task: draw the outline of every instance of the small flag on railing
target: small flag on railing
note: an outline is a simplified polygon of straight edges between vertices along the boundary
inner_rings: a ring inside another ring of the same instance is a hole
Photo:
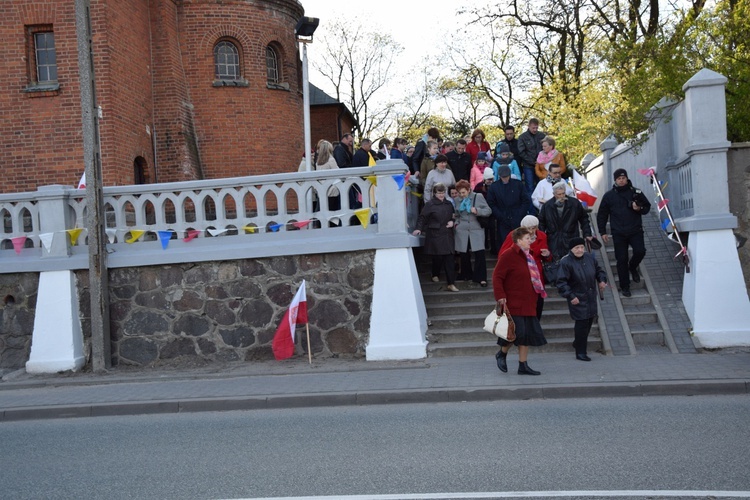
[[[663,199],[659,201],[657,205],[659,211],[663,210],[667,205],[669,201],[668,199]]]
[[[110,244],[114,244],[117,230],[115,229],[106,229],[105,232],[107,236],[108,240]]]
[[[171,230],[159,230],[161,231],[157,231],[157,233],[163,249],[166,250],[173,233]]]
[[[272,350],[276,360],[281,360],[289,358],[294,354],[295,328],[297,324],[304,324],[308,322],[305,280],[303,280],[281,322],[274,336],[272,343]]]
[[[377,178],[375,175],[372,175],[365,177],[365,180],[369,181],[371,184],[377,186]]]
[[[77,242],[77,240],[83,229],[81,228],[73,228],[75,229],[70,229],[66,230],[66,231],[70,237],[71,243],[71,245],[75,246]]]
[[[400,174],[398,175],[392,175],[392,177],[396,183],[399,191],[404,188],[405,180],[405,176],[404,174]]]
[[[21,236],[12,238],[11,239],[16,254],[20,255],[21,251],[24,247],[25,243],[27,239],[27,236]]]
[[[358,219],[363,228],[366,229],[369,223],[370,213],[370,208],[364,208],[355,211],[354,213]]]
[[[214,237],[222,235],[228,232],[228,228],[219,229],[215,228],[208,228],[207,231]]]
[[[81,177],[78,184],[77,189],[85,189],[86,187],[86,175],[85,170]]]
[[[137,241],[146,231],[145,230],[141,230],[133,229],[134,230],[130,230],[131,237],[127,239],[126,238],[126,243],[132,244],[133,243]]]
[[[662,229],[666,231],[670,224],[671,224],[671,220],[667,218],[667,219],[664,220],[661,225]]]
[[[187,231],[186,237],[182,239],[184,240],[182,241],[187,242],[191,241],[199,236],[200,232],[199,230],[192,229]]]
[[[598,197],[596,192],[586,178],[577,172],[577,170],[573,169],[573,180],[576,197],[583,203],[590,207],[593,207]]]
[[[652,166],[651,168],[643,169],[638,169],[637,172],[645,176],[652,176],[654,173],[654,169]]]
[[[247,233],[253,234],[254,233],[258,232],[259,229],[257,227],[253,226],[245,225],[247,226],[243,226],[243,230]]]
[[[278,232],[279,230],[283,225],[284,224],[272,224],[274,225],[270,225],[269,228],[272,232]]]
[[[299,221],[293,222],[293,224],[296,228],[301,229],[302,229],[308,226],[311,222],[311,220],[306,220],[302,221]]]
[[[52,233],[45,233],[39,234],[39,237],[45,250],[49,252],[54,238],[54,232],[50,232]]]

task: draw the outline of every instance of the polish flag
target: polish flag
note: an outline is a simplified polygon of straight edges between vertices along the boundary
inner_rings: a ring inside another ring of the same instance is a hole
[[[281,360],[289,358],[294,354],[295,338],[295,327],[299,324],[304,324],[308,322],[305,281],[303,280],[280,324],[274,336],[272,343],[272,349],[276,360]]]
[[[588,206],[593,207],[598,197],[595,191],[586,178],[579,174],[577,170],[573,169],[573,179],[576,197]]]
[[[86,176],[85,172],[84,172],[79,182],[77,189],[85,189],[86,187]]]

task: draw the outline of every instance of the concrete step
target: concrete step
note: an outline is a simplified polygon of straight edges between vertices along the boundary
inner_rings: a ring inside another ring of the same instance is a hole
[[[475,287],[477,288],[468,288],[464,289],[459,292],[449,292],[445,290],[437,290],[425,291],[423,287],[423,297],[426,305],[437,304],[463,303],[482,302],[490,302],[494,305],[494,297],[491,289],[487,288]]]
[[[639,346],[665,346],[664,331],[660,329],[645,329],[637,331],[631,330],[631,335],[636,348]]]
[[[625,312],[625,316],[627,321],[629,325],[652,324],[659,322],[658,316],[655,310],[644,312],[645,311],[630,312]]]
[[[467,356],[486,356],[492,360],[499,349],[498,345],[490,339],[489,341],[481,342],[473,342],[450,344],[452,343],[431,343],[428,347],[428,355],[432,357]],[[572,361],[574,358],[574,350],[572,346],[572,339],[554,339],[547,338],[548,343],[540,347],[530,347],[531,356],[536,353],[563,352],[570,352]],[[592,333],[588,340],[588,352],[594,352],[602,349],[601,339]],[[517,358],[516,349],[512,347],[511,362],[508,369],[513,368],[514,372],[517,368]]]
[[[431,328],[438,330],[447,330],[455,328],[472,327],[482,328],[485,319],[489,311],[477,313],[451,314],[432,315],[428,317],[431,323]],[[570,328],[572,330],[574,323],[571,319],[567,310],[550,310],[543,313],[540,323],[545,331],[547,327],[560,329],[561,328]]]
[[[448,300],[459,294],[454,293],[449,295],[447,294],[434,295],[425,300],[428,316],[434,315],[445,316],[459,314],[488,314],[496,304],[493,296],[484,295],[475,297],[473,300],[460,301],[456,300]],[[568,312],[567,301],[560,297],[548,297],[544,302],[544,311],[555,311],[562,310]]]
[[[481,322],[467,323],[461,326],[448,326],[432,324],[427,331],[427,335],[430,342],[458,342],[471,341],[479,339],[490,334],[483,331],[483,319]],[[542,322],[542,328],[546,338],[567,338],[572,342],[574,335],[574,323],[570,320],[567,322]],[[590,333],[598,335],[598,324],[594,324]]]

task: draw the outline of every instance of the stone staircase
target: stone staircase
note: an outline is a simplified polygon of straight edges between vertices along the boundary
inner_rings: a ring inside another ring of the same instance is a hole
[[[608,281],[612,285],[614,304],[620,318],[621,325],[629,346],[631,355],[641,351],[653,350],[676,353],[678,350],[673,339],[671,330],[661,307],[658,297],[654,290],[645,261],[638,267],[641,277],[640,283],[630,282],[632,297],[625,297],[618,291],[620,290],[613,244],[611,240],[600,249],[602,257],[609,265],[604,268],[608,275]],[[648,255],[648,240],[647,243],[647,257]],[[591,223],[596,226],[595,220]]]
[[[488,276],[488,288],[483,288],[472,282],[456,282],[459,292],[447,292],[445,281],[435,283],[431,281],[430,258],[422,256],[417,258],[420,281],[428,317],[428,355],[433,357],[494,355],[498,348],[495,337],[482,329],[485,318],[495,304],[492,289],[491,275],[496,263],[496,258],[487,258]],[[547,286],[547,296],[541,322],[548,344],[542,347],[534,348],[535,352],[574,352],[572,346],[574,335],[573,327],[574,323],[569,314],[566,301],[559,296],[555,287]],[[588,340],[590,352],[603,351],[603,344],[596,321]]]

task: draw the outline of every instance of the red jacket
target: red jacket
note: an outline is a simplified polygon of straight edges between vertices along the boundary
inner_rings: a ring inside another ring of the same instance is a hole
[[[542,257],[541,252],[542,249],[549,249],[548,245],[547,236],[545,233],[537,229],[536,235],[536,240],[530,245],[530,251],[536,262],[539,270],[542,275],[542,280],[546,285],[546,281],[544,278],[542,268],[542,261],[551,261],[553,257],[551,253],[549,257]],[[509,233],[506,238],[501,247],[499,253],[501,253],[515,245],[514,244],[512,238],[512,233]]]
[[[471,142],[467,143],[466,150],[471,156],[471,160],[472,166],[476,162],[477,156],[480,151],[484,152],[491,151],[491,145],[486,141],[481,142],[481,148],[476,142],[472,140]],[[491,162],[487,163],[491,165]]]
[[[495,301],[503,298],[507,299],[507,306],[512,316],[536,316],[538,295],[534,290],[531,280],[525,255],[515,243],[512,247],[500,253],[497,264],[494,270],[492,279]]]

